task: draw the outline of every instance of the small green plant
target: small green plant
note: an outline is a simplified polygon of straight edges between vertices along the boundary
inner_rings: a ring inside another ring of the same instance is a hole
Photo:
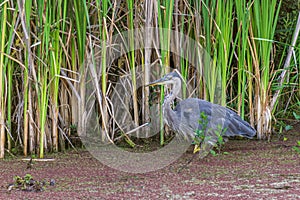
[[[26,174],[23,178],[19,176],[15,176],[14,179],[14,187],[16,188],[20,188],[22,190],[27,190],[27,186],[31,184],[30,183],[33,179],[31,174]]]
[[[77,135],[77,125],[75,124],[71,124],[69,128],[70,128],[70,134],[73,135]]]
[[[299,155],[300,153],[300,140],[298,140],[297,143],[297,145],[292,147],[292,149],[298,153]]]
[[[127,143],[128,144],[129,144],[131,148],[133,148],[137,145],[130,139],[130,137],[126,135],[126,134],[122,132],[121,135],[124,136],[125,140]]]
[[[220,125],[218,125],[218,129],[213,132],[216,134],[217,138],[217,142],[215,146],[217,151],[216,151],[213,149],[210,150],[210,154],[212,154],[214,156],[220,155],[221,154],[221,150],[222,146],[226,143],[225,142],[222,135],[226,132],[227,129],[222,129],[222,126]],[[224,155],[228,155],[230,153],[226,152],[223,152]]]
[[[204,112],[201,112],[200,115],[199,125],[201,126],[201,129],[196,130],[194,139],[193,140],[193,144],[195,145],[194,149],[194,153],[196,153],[201,150],[200,149],[201,144],[210,141],[212,138],[212,136],[207,136],[206,133],[208,131],[213,131],[214,133],[217,137],[216,139],[217,139],[215,147],[216,147],[218,152],[214,151],[216,150],[211,149],[210,152],[213,156],[219,155],[221,152],[221,148],[224,143],[224,139],[222,135],[227,131],[227,128],[223,129],[222,125],[217,125],[217,130],[213,130],[211,129],[207,130],[208,121],[207,116]],[[229,152],[224,152],[225,155],[229,154],[227,153]]]
[[[30,182],[33,178],[31,174],[26,174],[24,177],[24,182],[27,184],[31,183]]]
[[[14,179],[14,184],[17,185],[22,185],[24,181],[20,176],[15,176]]]
[[[224,139],[222,135],[224,135],[224,134],[227,130],[227,128],[223,129],[223,128],[220,124],[218,125],[217,126],[217,130],[215,130],[215,133],[217,137],[217,142],[216,147],[218,151],[218,153],[217,153],[213,150],[214,149],[210,150],[210,152],[212,155],[216,155],[221,154],[221,148],[225,143]],[[226,155],[229,153],[227,152],[222,153]]]
[[[293,112],[293,114],[296,120],[300,120],[300,114],[298,114],[295,112]]]
[[[44,181],[38,181],[34,180],[31,174],[27,174],[23,177],[21,177],[16,175],[13,179],[14,179],[14,183],[9,185],[8,190],[8,191],[12,191],[10,190],[14,189],[26,191],[36,191],[34,192],[44,191],[45,189],[46,182]]]
[[[292,129],[293,127],[290,125],[286,124],[286,122],[282,120],[278,120],[276,124],[276,129],[277,129],[279,134],[281,134],[285,131],[288,131]]]
[[[210,140],[211,137],[206,135],[208,122],[207,115],[203,112],[200,113],[200,118],[198,122],[201,127],[201,129],[197,129],[195,133],[195,136],[193,140],[193,144],[195,145],[193,153],[196,153],[201,150],[200,149],[201,144],[206,142]]]
[[[195,152],[196,147],[199,147],[202,141],[204,141],[208,122],[207,115],[203,112],[200,113],[200,118],[198,122],[201,127],[202,127],[201,129],[197,129],[195,133],[195,136],[193,140],[193,144],[195,145],[194,154]]]

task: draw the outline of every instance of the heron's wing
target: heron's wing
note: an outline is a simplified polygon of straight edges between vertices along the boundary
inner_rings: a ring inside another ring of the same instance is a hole
[[[239,136],[246,137],[251,139],[256,133],[255,129],[247,122],[243,120],[240,116],[233,111],[228,108],[219,105],[213,104],[212,113],[212,118],[210,122],[212,123],[212,127],[217,128],[213,126],[215,126],[221,124],[224,129],[226,129],[226,130],[223,135],[228,137]]]
[[[229,120],[230,118],[228,125],[227,124],[228,129],[226,133],[226,134],[230,134],[227,136],[241,136],[246,137],[252,139],[256,134],[256,132],[254,128],[247,122],[241,119],[241,117],[234,113],[229,115]]]
[[[201,116],[202,111],[207,117],[208,125],[208,129],[214,130],[225,129],[224,136],[230,137],[235,136],[241,136],[251,138],[256,134],[256,131],[251,127],[249,123],[241,119],[239,115],[238,115],[233,111],[225,107],[215,104],[213,104],[204,100],[199,99],[195,98],[191,98],[184,100],[179,103],[174,110],[178,119],[180,127],[178,128],[187,129],[185,130],[194,132],[188,134],[194,134],[197,129],[202,129],[201,122],[202,119]]]

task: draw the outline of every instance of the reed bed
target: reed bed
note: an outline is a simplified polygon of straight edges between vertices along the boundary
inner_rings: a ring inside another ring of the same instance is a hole
[[[140,87],[138,83],[141,78],[144,86],[151,80],[153,72],[158,78],[173,69],[180,70],[186,83],[192,86],[193,96],[229,107],[251,123],[257,130],[257,138],[262,139],[270,139],[272,132],[285,113],[289,112],[291,117],[299,116],[300,99],[299,59],[299,42],[294,44],[292,61],[284,66],[284,61],[291,41],[275,41],[275,35],[279,12],[281,8],[281,1],[271,0],[250,1],[242,0],[202,0],[198,1],[186,0],[161,0],[157,1],[77,0],[72,1],[52,0],[5,0],[0,3],[0,97],[0,158],[4,158],[6,151],[13,155],[22,152],[25,156],[35,154],[42,158],[45,152],[64,151],[71,142],[70,137],[86,135],[86,120],[89,114],[86,102],[91,98],[86,86],[92,82],[98,115],[95,118],[102,132],[97,136],[103,140],[107,139],[112,142],[124,137],[133,147],[135,141],[125,133],[150,121],[150,107],[155,100],[161,102],[167,89],[162,87],[158,97],[152,97],[153,88]],[[123,95],[128,94],[132,108],[127,111],[134,124],[125,132],[125,123],[116,123],[114,112],[119,106],[112,103],[115,83],[129,76],[130,87]],[[114,35],[128,30],[128,51],[114,61],[110,59],[118,47]],[[210,59],[205,61],[209,68],[195,69],[191,64],[192,60],[201,63],[201,53],[204,48]],[[169,137],[163,125],[162,115],[160,115],[159,141],[162,146]],[[185,42],[181,33],[197,42],[191,51],[182,51]],[[138,30],[147,30],[143,48],[136,49]],[[282,55],[277,52],[275,44],[280,45],[286,50]],[[187,87],[183,87],[183,98],[189,97]],[[153,47],[150,38],[159,41],[158,46]],[[273,99],[273,93],[278,93],[280,98]],[[286,72],[288,76],[281,76],[282,72]],[[281,97],[288,93],[290,98]],[[137,136],[142,133],[137,130]]]

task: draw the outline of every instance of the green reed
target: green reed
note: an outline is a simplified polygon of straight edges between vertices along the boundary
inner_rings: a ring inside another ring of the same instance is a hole
[[[157,1],[158,25],[160,33],[160,43],[161,63],[162,65],[161,72],[166,73],[168,73],[170,69],[169,70],[170,62],[170,47],[171,31],[173,19],[174,1],[174,0],[167,1],[167,0],[163,1],[159,0]],[[164,143],[164,129],[163,122],[162,109],[159,110],[161,110],[160,115],[160,144],[163,145]],[[164,98],[164,91],[165,91],[163,86],[161,86],[161,96],[160,94],[161,102]]]
[[[272,42],[274,37],[280,5],[281,3],[278,4],[276,0],[268,1],[269,0],[264,0],[260,2],[254,1],[253,5],[251,8],[251,27],[253,34],[252,43],[255,54],[254,58],[255,74],[256,81],[255,92],[256,101],[255,104],[257,115],[256,121],[257,127],[257,138],[262,139],[268,137],[271,133],[271,120],[270,99],[271,91],[270,91],[273,75],[272,75],[274,67],[272,64],[272,48],[273,44]]]
[[[7,2],[3,4],[2,13],[0,23],[1,21],[1,28],[0,33],[1,31],[0,51],[1,51],[0,58],[0,94],[1,98],[0,103],[0,158],[4,158],[5,146],[5,129],[4,125],[5,123],[6,97],[6,93],[7,87],[5,83],[5,74],[6,68],[4,64],[4,55],[5,54],[1,53],[5,51],[5,41],[7,17],[7,12],[8,2]]]

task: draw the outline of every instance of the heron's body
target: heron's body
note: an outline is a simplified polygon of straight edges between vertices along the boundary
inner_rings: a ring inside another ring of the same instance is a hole
[[[171,129],[185,138],[193,139],[197,130],[202,130],[201,119],[201,112],[207,117],[207,126],[205,132],[206,135],[209,139],[201,143],[202,157],[206,156],[209,149],[213,147],[217,142],[218,137],[216,134],[220,127],[225,130],[222,134],[223,139],[234,136],[240,136],[248,138],[253,138],[256,133],[255,129],[247,122],[241,119],[239,115],[227,108],[207,101],[196,98],[189,98],[182,101],[172,110],[172,105],[175,99],[178,95],[181,89],[181,78],[177,71],[168,74],[162,78],[148,85],[157,85],[172,84],[173,86],[172,91],[167,95],[165,97],[163,105],[163,115],[164,121]]]
[[[217,129],[217,125],[222,125],[223,129],[226,129],[226,133],[225,137],[242,136],[247,138],[252,139],[255,134],[255,130],[245,121],[241,119],[239,115],[227,108],[221,106],[217,104],[213,104],[207,101],[195,98],[189,98],[182,101],[173,109],[169,106],[163,110],[163,114],[165,119],[165,123],[175,131],[180,133],[180,127],[188,129],[193,132],[184,131],[183,135],[184,134],[191,134],[188,136],[195,137],[195,130],[202,130],[201,123],[199,123],[200,117],[200,113],[204,113],[207,117],[207,121],[209,122],[209,128]],[[180,121],[180,123],[173,123],[174,117],[178,118],[174,120]],[[194,120],[194,116],[198,116],[198,120]]]

